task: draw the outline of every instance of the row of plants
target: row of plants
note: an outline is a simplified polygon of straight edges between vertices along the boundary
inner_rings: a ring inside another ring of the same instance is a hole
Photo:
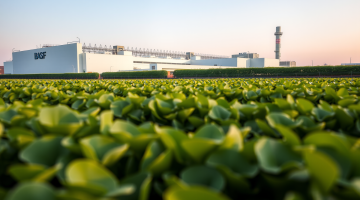
[[[272,77],[281,76],[324,76],[353,75],[360,75],[360,66],[322,66],[314,67],[311,66],[307,67],[276,67],[254,68],[225,68],[219,69],[215,68],[211,69],[179,69],[174,71],[174,76],[179,77],[255,77],[259,77],[274,76]]]
[[[360,75],[360,66],[328,66],[312,67],[277,67],[255,68],[240,68],[206,69],[179,69],[174,71],[174,76],[179,78],[186,77],[263,77],[300,76],[338,76],[345,75],[349,76],[356,75]],[[64,74],[28,74],[0,75],[0,79],[99,79],[99,73],[66,73]],[[167,71],[163,70],[152,70],[148,71],[139,71],[117,72],[106,72],[102,73],[102,78],[107,79],[117,79],[140,78],[167,78]]]
[[[360,79],[341,78],[321,79],[234,79],[139,80],[0,80],[0,199],[12,200],[29,199],[104,199],[108,200],[123,199],[205,199],[214,200],[237,199],[360,199],[360,112],[359,95]]]
[[[99,77],[99,73],[52,73],[50,74],[6,74],[0,75],[0,79],[98,79]]]
[[[168,74],[167,71],[163,70],[151,70],[149,71],[137,71],[119,72],[106,72],[102,73],[102,77],[105,79],[115,79],[138,78],[166,78]]]

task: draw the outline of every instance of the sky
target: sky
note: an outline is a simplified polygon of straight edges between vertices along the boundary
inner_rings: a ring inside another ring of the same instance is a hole
[[[298,66],[321,65],[338,65],[351,62],[360,64],[360,0],[264,0],[221,0],[203,0],[162,1],[152,0],[140,1],[106,0],[98,1],[66,0],[58,1],[0,0],[0,66],[4,61],[12,60],[12,50],[23,50],[34,49],[43,44],[63,44],[74,41],[79,37],[82,44],[101,45],[119,45],[128,47],[202,53],[228,56],[242,52],[255,52],[266,58],[275,58],[275,34],[276,26],[281,26],[283,34],[281,38],[281,61],[296,61]]]

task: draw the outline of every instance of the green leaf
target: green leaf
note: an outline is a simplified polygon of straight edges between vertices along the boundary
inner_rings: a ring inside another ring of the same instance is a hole
[[[110,166],[114,164],[124,156],[129,148],[129,146],[128,144],[124,144],[124,145],[119,146],[112,149],[106,152],[104,156],[103,155],[102,164],[105,166]]]
[[[301,121],[299,122],[294,122],[288,115],[281,113],[270,113],[270,114],[266,116],[266,118],[270,126],[275,127],[277,126],[275,125],[281,125],[286,126],[290,128],[294,128],[298,127],[301,123]]]
[[[2,112],[0,112],[0,120],[3,122],[10,124],[11,121],[13,117],[17,115],[17,112],[12,109],[7,110]]]
[[[336,149],[336,151],[340,152],[344,157],[349,157],[350,145],[347,140],[340,136],[336,134],[330,132],[326,132],[324,131],[322,132],[315,132],[311,134],[310,134],[303,140],[304,144],[310,144],[318,146],[329,147]]]
[[[220,144],[224,139],[224,134],[222,130],[217,126],[212,124],[208,124],[201,127],[201,128],[197,130],[194,136],[194,138],[202,138],[214,141],[216,143]]]
[[[183,199],[190,200],[197,200],[201,199],[212,200],[228,200],[230,199],[219,193],[212,190],[210,190],[204,187],[196,186],[183,188],[175,186],[170,188],[164,193],[164,199],[167,200],[185,200]]]
[[[71,106],[71,108],[76,109],[74,110],[79,110],[81,108],[85,105],[86,101],[85,99],[79,99],[75,101]]]
[[[301,123],[300,128],[308,132],[318,131],[324,129],[325,125],[325,123],[315,123],[310,117],[306,116],[299,116],[296,121]]]
[[[77,116],[75,112],[74,112],[66,106],[62,105],[57,105],[59,106],[50,107],[46,107],[41,109],[39,115],[39,121],[41,125],[43,125],[46,130],[52,133],[67,134],[73,134],[79,130],[83,125],[81,121]]]
[[[297,103],[296,103],[298,110],[300,113],[305,115],[311,112],[311,111],[314,107],[313,103],[308,100],[299,98],[298,100],[297,98]]]
[[[201,163],[211,151],[215,149],[218,145],[215,141],[201,138],[190,138],[192,139],[183,140],[181,143],[182,148],[185,150],[188,155],[196,161],[196,162]]]
[[[0,123],[0,139],[3,135],[4,131],[4,127],[2,123]]]
[[[38,175],[42,173],[46,170],[46,167],[42,165],[38,165],[32,164],[28,165],[18,164],[17,165],[13,165],[10,167],[8,171],[12,177],[13,177],[18,181],[26,181],[31,180]]]
[[[220,149],[232,149],[236,151],[241,151],[243,148],[244,144],[243,140],[243,136],[239,128],[236,128],[238,127],[234,125],[230,125],[230,127],[227,133],[223,142],[220,146]]]
[[[265,122],[259,119],[256,119],[255,122],[258,128],[266,135],[273,137],[278,137],[278,134]],[[258,130],[253,126],[256,125],[251,123],[250,122],[250,126],[252,124],[251,129],[254,131]]]
[[[301,141],[299,137],[293,130],[286,127],[287,126],[280,125],[276,125],[275,127],[278,131],[283,137],[284,142],[285,142],[291,145],[301,145]]]
[[[335,183],[339,176],[339,171],[335,162],[333,161],[328,157],[324,154],[319,152],[313,151],[315,152],[309,152],[305,153],[305,160],[309,171],[314,181],[323,192],[328,192]],[[322,167],[325,166],[327,167]]]
[[[99,108],[101,107],[92,107],[88,109],[81,113],[82,115],[86,115],[86,117],[89,115],[95,117],[97,116],[101,109]]]
[[[343,99],[338,101],[338,105],[339,105],[345,108],[345,107],[349,107],[348,106],[356,103],[357,101],[357,99]]]
[[[204,126],[204,122],[203,120],[199,118],[194,116],[190,116],[188,119],[191,124],[196,127],[197,127],[197,128],[202,126],[203,124]]]
[[[344,130],[351,129],[354,124],[354,118],[352,117],[350,112],[346,109],[342,108],[337,108],[335,112],[335,116],[339,123],[340,123],[340,127]]]
[[[114,139],[106,136],[100,135],[94,135],[81,139],[80,141],[80,145],[83,153],[87,158],[92,159],[96,161],[101,161],[107,152],[119,146],[120,144],[116,142],[115,141]]]
[[[264,137],[257,141],[255,148],[255,152],[257,157],[259,161],[260,166],[265,172],[274,174],[278,174],[285,170],[289,169],[294,168],[300,167],[302,160],[300,155],[291,148],[291,147],[276,140]]]
[[[13,191],[8,194],[6,200],[25,200],[23,199],[30,200],[55,200],[56,198],[55,192],[48,184],[35,182],[27,182],[29,183],[24,183],[16,187]]]
[[[323,109],[317,108],[313,108],[311,113],[315,116],[316,120],[320,121],[321,122],[326,121],[331,118],[335,115],[335,112],[329,111]]]
[[[119,118],[123,117],[123,112],[124,108],[126,108],[129,104],[130,106],[130,103],[126,101],[118,100],[119,101],[112,102],[110,106],[110,108],[113,112],[116,117],[121,117]]]
[[[31,131],[27,129],[19,127],[15,127],[7,130],[7,134],[6,134],[10,140],[10,141],[14,141],[18,143],[19,147],[21,147],[21,148],[30,143],[35,139],[35,134]]]
[[[205,186],[217,191],[221,191],[224,189],[225,185],[225,181],[223,177],[216,169],[209,167],[199,165],[201,166],[195,166],[189,167],[183,170],[180,174],[180,178],[186,183],[190,185],[198,185]],[[208,175],[211,174],[211,176]]]
[[[336,94],[341,97],[344,97],[349,95],[349,94],[346,88],[340,88],[337,92]]]
[[[49,167],[53,166],[54,165],[61,154],[65,149],[61,147],[61,142],[62,138],[60,137],[49,136],[45,136],[41,138],[34,141],[21,151],[19,157],[24,161],[30,163],[43,165]]]
[[[100,132],[105,135],[108,135],[109,133],[110,126],[111,128],[113,124],[113,112],[110,110],[105,110],[107,111],[103,111],[100,115]]]
[[[213,106],[209,113],[209,117],[210,117],[215,120],[225,120],[229,119],[230,115],[231,117],[231,112],[227,110],[221,106],[215,105],[217,106]]]
[[[182,163],[183,161],[184,163],[186,153],[185,152],[181,144],[184,140],[188,139],[188,138],[185,133],[179,130],[174,129],[170,128],[160,128],[156,126],[155,125],[157,134],[159,134],[161,140],[168,150],[169,149],[173,150],[173,151],[178,162]]]
[[[114,137],[119,141],[125,143],[129,142],[132,138],[137,136],[141,134],[140,132],[135,125],[132,124],[132,123],[121,120],[115,120],[113,124],[110,129],[110,134]]]
[[[103,108],[107,109],[109,108],[111,103],[113,102],[114,98],[113,94],[104,94],[97,100],[96,98],[95,101],[96,102]]]
[[[115,176],[109,171],[101,165],[91,160],[80,159],[74,161],[70,163],[66,170],[66,179],[68,183],[72,186],[81,187],[90,190],[93,188],[98,188],[104,191],[103,194],[108,192],[113,191],[117,188],[117,180]]]
[[[131,176],[126,177],[126,178],[121,181],[121,186],[130,184],[134,185],[136,189],[131,195],[123,196],[121,198],[122,200],[126,200],[139,199],[144,200],[148,198],[149,194],[149,190],[151,185],[152,177],[149,173],[145,172],[141,172]]]
[[[157,141],[152,141],[154,142],[150,143],[146,150],[142,159],[141,166],[142,170],[148,170],[153,173],[156,174],[160,174],[165,171],[170,167],[172,160],[172,155],[171,150],[165,151],[165,149],[161,143]]]
[[[226,167],[231,170],[232,173],[234,173],[247,177],[254,177],[258,172],[258,167],[256,164],[250,163],[248,159],[245,156],[238,152],[231,149],[223,149],[225,150],[220,150],[215,152],[210,155],[206,161],[207,165],[208,165],[216,167],[222,166]]]
[[[196,108],[191,108],[187,109],[184,109],[178,112],[178,119],[183,123],[187,120],[185,119],[189,119],[187,118],[192,114],[195,109]]]

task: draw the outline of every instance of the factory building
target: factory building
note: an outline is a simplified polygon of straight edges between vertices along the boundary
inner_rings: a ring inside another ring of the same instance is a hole
[[[296,61],[280,61],[281,37],[283,33],[280,26],[277,25],[275,34],[275,59],[267,58],[260,58],[259,54],[246,52],[233,55],[231,57],[196,53],[192,52],[167,51],[155,49],[127,48],[123,46],[99,46],[83,45],[79,42],[74,42],[63,45],[44,45],[37,49],[21,51],[13,51],[12,55],[13,59],[4,63],[4,74],[26,74],[49,73],[85,73],[96,72],[98,73],[109,72],[147,70],[165,70],[170,73],[177,69],[199,69],[222,68],[250,68],[254,67],[258,68],[269,67],[296,67]]]
[[[345,66],[353,66],[360,65],[360,63],[343,63],[340,65]]]
[[[4,68],[5,74],[25,74],[48,73],[78,73],[99,72],[97,73],[137,70],[162,70],[173,71],[177,69],[198,69],[221,68],[233,68],[268,67],[279,67],[279,59],[259,58],[259,55],[255,53],[247,54],[241,53],[231,57],[210,55],[206,54],[197,54],[193,52],[181,52],[141,49],[126,48],[122,46],[105,47],[87,46],[77,42],[63,45],[44,45],[40,48],[22,51],[14,51],[12,54],[13,58],[12,61],[4,62]]]

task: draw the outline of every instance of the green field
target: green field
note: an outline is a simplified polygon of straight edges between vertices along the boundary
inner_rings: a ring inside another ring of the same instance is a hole
[[[274,199],[294,200],[321,199],[360,199],[360,79],[337,78],[248,79],[230,78],[229,79],[125,80],[0,80],[0,199],[13,200],[79,200],[156,199],[177,200]]]

